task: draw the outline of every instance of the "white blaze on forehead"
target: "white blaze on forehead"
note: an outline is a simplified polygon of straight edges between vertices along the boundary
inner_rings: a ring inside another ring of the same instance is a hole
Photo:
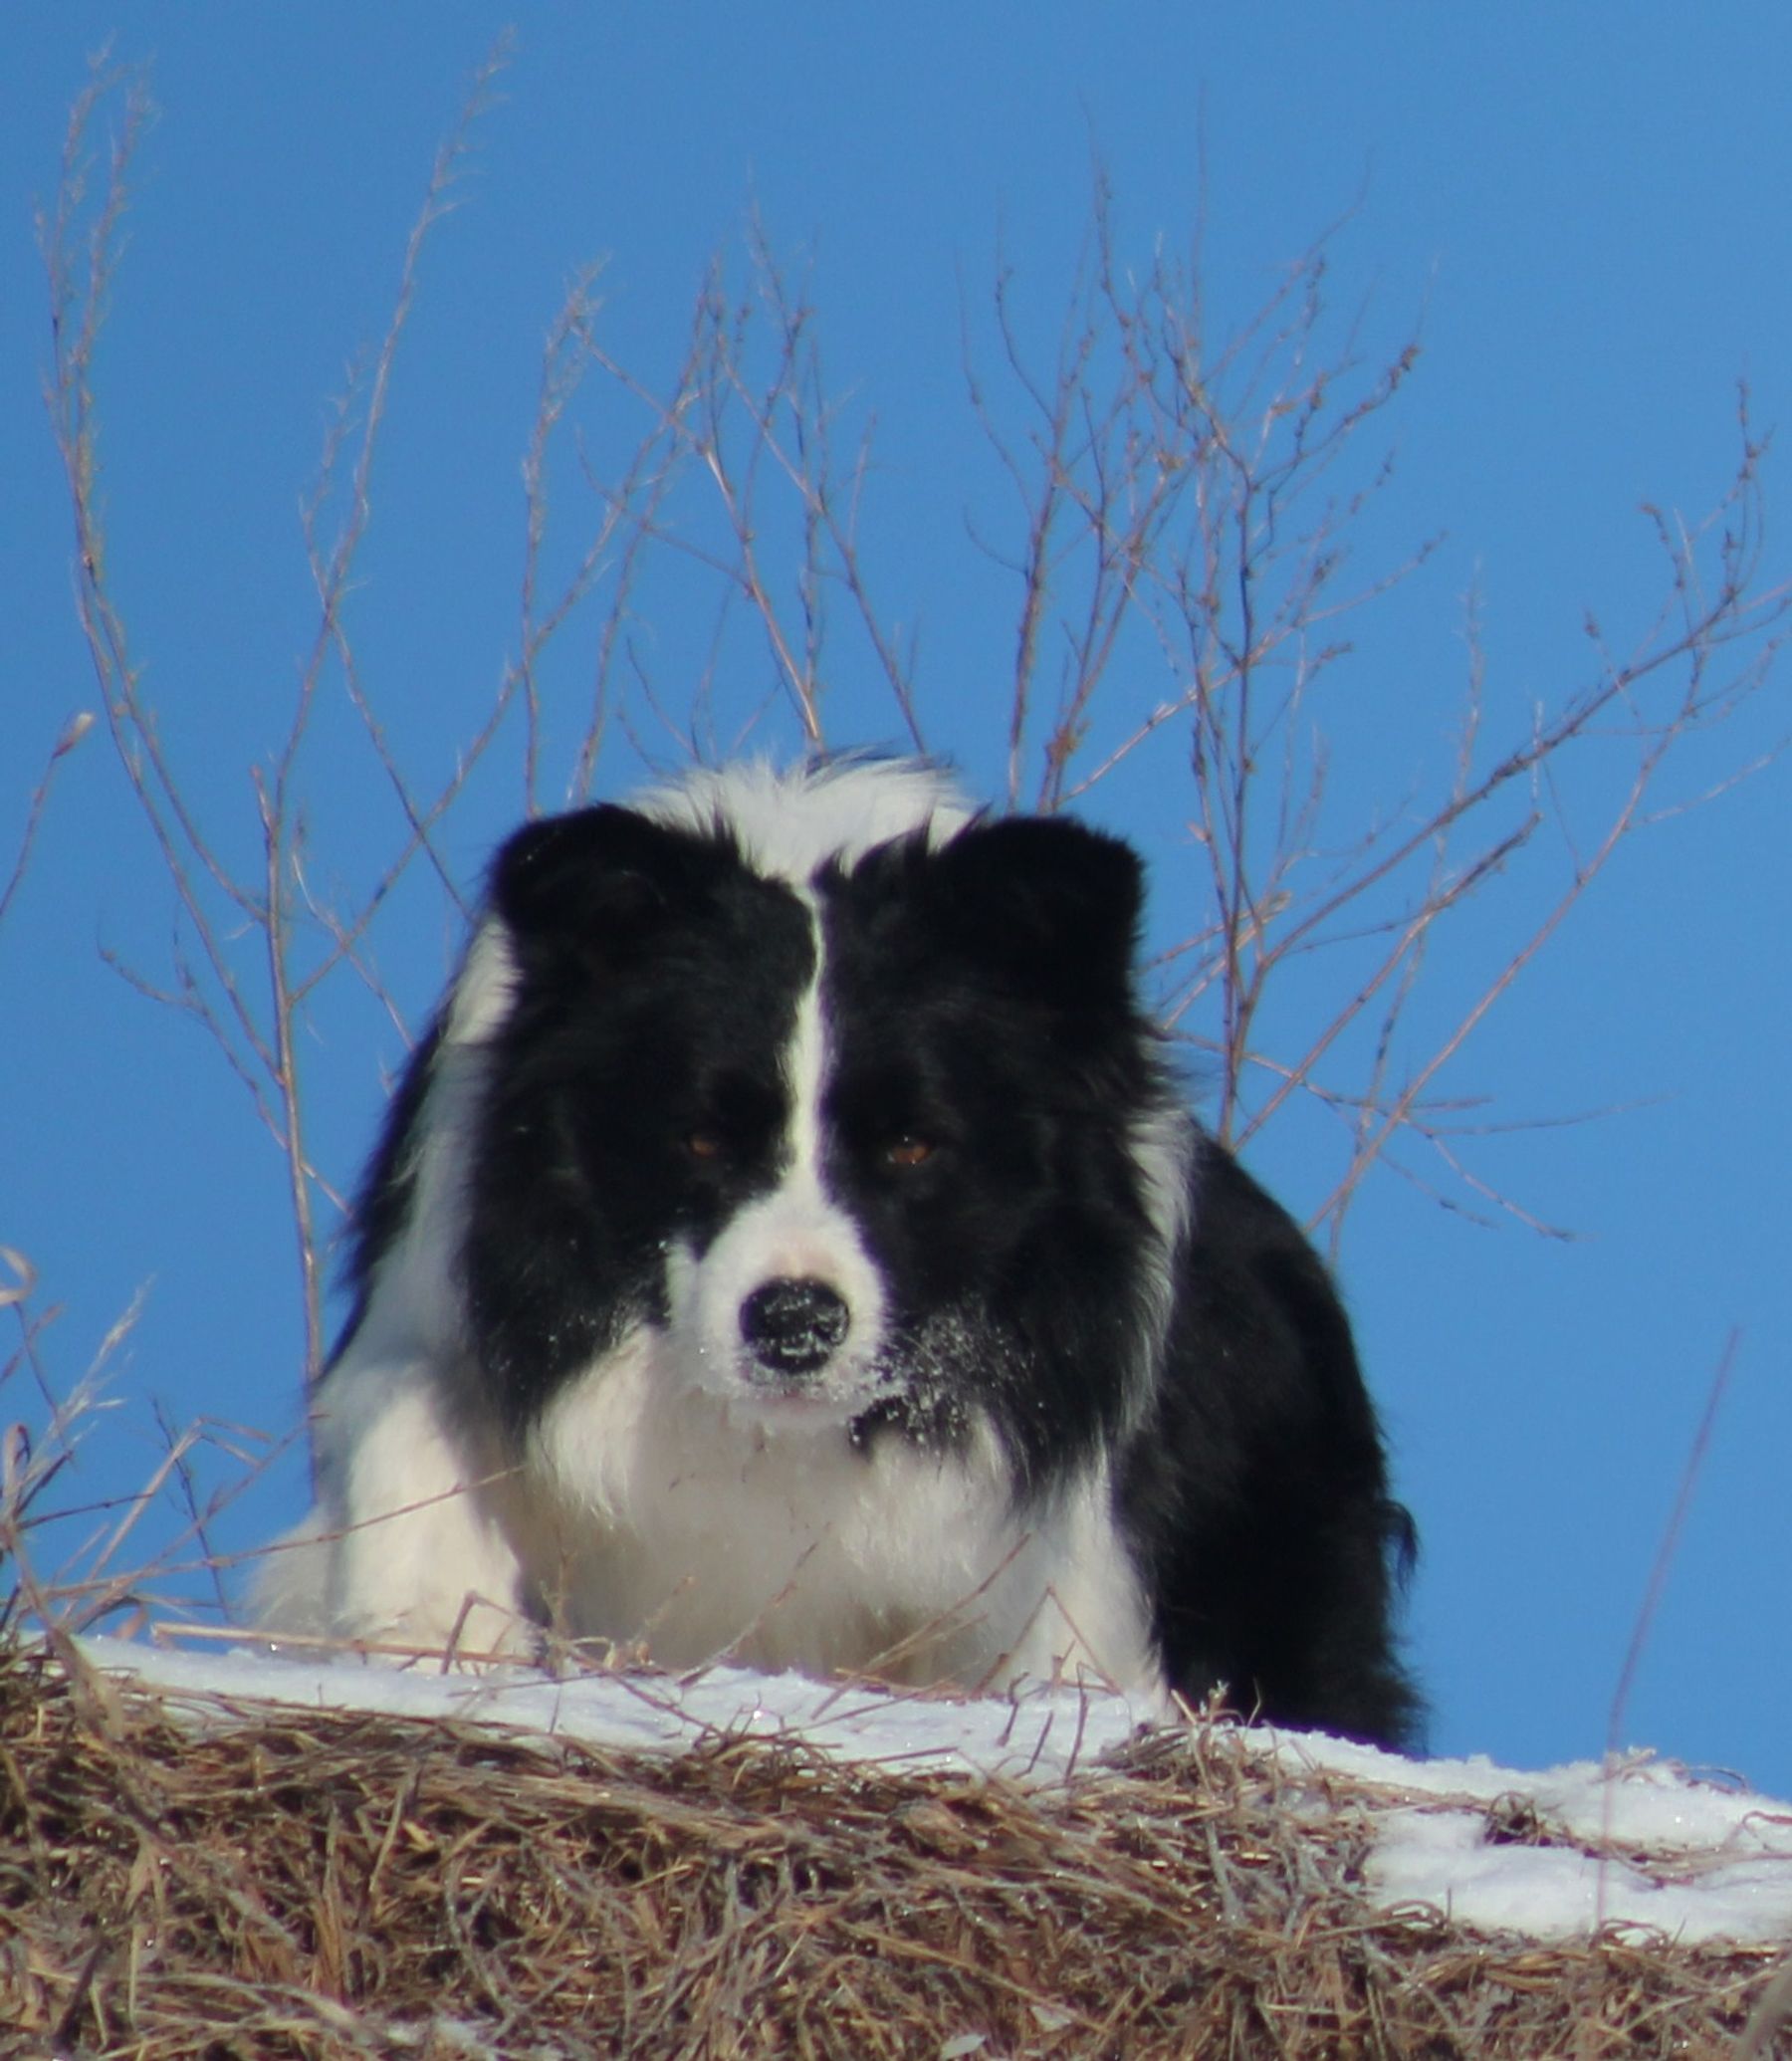
[[[824,1178],[826,1143],[823,1105],[831,1059],[824,1002],[825,950],[819,907],[811,890],[796,888],[811,923],[814,958],[780,1064],[788,1100],[775,1185],[735,1214],[704,1253],[675,1244],[667,1261],[673,1337],[689,1349],[683,1357],[698,1386],[723,1395],[738,1395],[752,1385],[751,1351],[741,1333],[741,1308],[756,1290],[778,1279],[822,1281],[839,1296],[848,1314],[847,1332],[825,1368],[806,1385],[818,1402],[832,1400],[845,1410],[860,1408],[876,1387],[884,1362],[887,1297],[879,1269],[854,1219],[829,1192]]]
[[[786,1140],[788,1155],[786,1182],[804,1182],[820,1195],[823,1145],[821,1107],[830,1055],[822,1003],[825,962],[825,940],[818,901],[810,890],[797,890],[810,924],[813,966],[809,982],[798,1002],[791,1039],[784,1058],[784,1070],[790,1099]]]

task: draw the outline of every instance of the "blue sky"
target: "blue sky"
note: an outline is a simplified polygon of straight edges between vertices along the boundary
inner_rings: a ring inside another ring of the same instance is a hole
[[[1639,503],[1702,516],[1732,469],[1739,377],[1762,429],[1792,416],[1789,19],[1770,5],[1432,8],[536,6],[67,5],[16,14],[0,98],[0,881],[52,743],[96,692],[72,602],[71,521],[40,394],[50,331],[33,231],[91,51],[145,71],[153,101],[96,376],[110,578],[168,753],[227,863],[255,862],[254,770],[276,751],[317,620],[299,517],[338,392],[379,342],[434,152],[507,20],[516,45],[421,266],[372,480],[372,519],[345,610],[360,678],[419,779],[450,766],[518,649],[526,452],[546,337],[577,268],[602,259],[600,342],[649,380],[673,370],[711,260],[741,289],[751,218],[810,301],[842,437],[876,426],[862,546],[882,609],[917,634],[916,694],[929,739],[995,792],[1014,634],[1012,578],[972,537],[1012,547],[1015,514],[967,398],[963,344],[994,380],[991,281],[1008,266],[1021,343],[1047,368],[1089,221],[1092,159],[1106,165],[1124,266],[1200,246],[1210,336],[1234,329],[1328,224],[1327,337],[1377,363],[1417,335],[1419,366],[1371,434],[1395,470],[1350,540],[1364,581],[1443,540],[1412,577],[1359,613],[1316,715],[1331,742],[1325,834],[1339,843],[1410,806],[1454,752],[1466,670],[1465,596],[1477,594],[1490,753],[1588,677],[1587,612],[1628,648],[1662,600],[1662,566]],[[1624,1738],[1792,1794],[1785,1623],[1792,1618],[1792,1298],[1786,1274],[1788,1116],[1774,1032],[1788,1012],[1787,767],[1632,837],[1442,1079],[1500,1129],[1471,1142],[1472,1169],[1572,1242],[1378,1172],[1348,1219],[1341,1269],[1425,1547],[1410,1619],[1439,1748],[1536,1764],[1596,1752],[1713,1376],[1735,1331],[1730,1380],[1623,1720]],[[99,729],[61,766],[29,871],[0,934],[0,1237],[38,1270],[46,1375],[66,1387],[140,1289],[145,1300],[64,1499],[113,1494],[155,1466],[154,1415],[290,1429],[305,1346],[281,1157],[203,1031],[121,980],[108,955],[165,985],[179,931],[173,898],[111,745]],[[391,807],[328,671],[306,780],[307,859],[321,893],[362,880],[391,841]],[[365,995],[320,1009],[303,1057],[318,1165],[349,1183],[403,1044]],[[1195,927],[1185,753],[1172,747],[1090,797],[1090,813],[1136,836],[1158,869],[1157,944]],[[1545,837],[1433,950],[1404,1064],[1547,905]],[[714,596],[690,562],[669,561],[635,594],[634,663],[680,709],[713,646]],[[623,395],[587,381],[555,456],[548,567],[574,565],[594,506],[579,465],[612,465],[631,431]],[[413,884],[377,935],[378,968],[408,1021],[423,1015],[454,948],[440,898]],[[1684,803],[1792,731],[1779,675],[1735,719],[1677,758],[1658,801]],[[601,621],[595,610],[572,623],[545,674],[545,795],[562,793]],[[835,744],[889,742],[899,724],[836,595],[828,729]],[[464,884],[523,804],[510,736],[441,840]],[[1294,1115],[1270,1124],[1249,1157],[1297,1210],[1324,1200],[1334,1142]],[[295,1514],[304,1469],[290,1453],[219,1522],[219,1543],[242,1549]],[[735,626],[719,648],[723,729],[767,698],[765,651]],[[672,748],[635,688],[596,769],[606,793],[639,777],[627,730]],[[1268,1029],[1293,1046],[1327,1004],[1324,973],[1296,975]],[[1592,823],[1627,746],[1567,777],[1562,805]],[[774,695],[753,742],[788,750],[790,723]],[[0,1414],[33,1417],[33,1377],[18,1371]],[[765,548],[781,578],[790,532],[771,522]],[[1768,515],[1788,497],[1770,453]],[[1768,576],[1792,565],[1769,529]]]

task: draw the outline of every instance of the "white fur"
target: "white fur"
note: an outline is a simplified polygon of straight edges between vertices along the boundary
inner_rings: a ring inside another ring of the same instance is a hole
[[[366,1642],[405,1651],[524,1654],[535,1641],[521,1610],[520,1563],[501,1519],[508,1487],[500,1462],[481,1467],[464,1439],[448,1426],[430,1365],[365,1360],[336,1367],[314,1425],[319,1452],[320,1501],[305,1521],[271,1550],[255,1595],[257,1619],[275,1633]]]
[[[517,973],[510,935],[502,921],[488,916],[475,933],[456,980],[444,1031],[444,1042],[451,1045],[478,1046],[494,1036],[507,1019],[514,997]]]
[[[969,822],[975,813],[946,772],[917,762],[846,761],[819,769],[783,771],[762,760],[718,769],[696,769],[673,784],[648,791],[631,802],[640,812],[668,825],[703,830],[722,820],[733,830],[749,863],[767,877],[804,885],[829,858],[839,857],[850,863],[880,843],[923,828],[935,847]]]
[[[1190,1230],[1190,1169],[1195,1140],[1195,1129],[1185,1110],[1167,1106],[1139,1120],[1131,1138],[1131,1157],[1142,1184],[1146,1211],[1154,1236],[1145,1256],[1151,1314],[1142,1334],[1137,1377],[1131,1385],[1135,1419],[1150,1399],[1153,1368],[1160,1363],[1166,1347],[1177,1291],[1175,1264]]]
[[[362,1322],[320,1388],[312,1420],[318,1501],[304,1521],[273,1547],[255,1585],[251,1607],[258,1621],[274,1631],[415,1648],[483,1653],[526,1650],[534,1636],[520,1613],[519,1564],[502,1526],[504,1465],[453,1424],[446,1406],[445,1379],[467,1354],[455,1262],[466,1225],[465,1173],[488,1060],[484,1042],[501,1027],[514,990],[514,966],[503,924],[490,917],[475,935],[450,998],[413,1148],[411,1201],[401,1233],[378,1261]]]
[[[549,1493],[537,1502],[531,1559],[563,1570],[562,1592],[544,1599],[566,1633],[626,1640],[642,1635],[655,1661],[678,1668],[725,1656],[768,1669],[877,1666],[890,1679],[998,1686],[1085,1671],[1152,1697],[1162,1694],[1132,1571],[1113,1544],[1105,1476],[1092,1476],[1058,1503],[1023,1521],[1010,1511],[1007,1469],[988,1443],[948,1459],[887,1439],[860,1456],[841,1439],[836,1422],[772,1426],[761,1415],[688,1388],[670,1395],[659,1342],[643,1332],[629,1349],[563,1392],[546,1415],[534,1446],[531,1474]]]

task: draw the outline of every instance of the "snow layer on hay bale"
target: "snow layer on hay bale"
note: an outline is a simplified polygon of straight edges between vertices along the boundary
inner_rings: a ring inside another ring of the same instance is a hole
[[[1146,1737],[1050,1781],[845,1759],[800,1738],[705,1734],[687,1750],[643,1752],[451,1718],[175,1694],[98,1670],[62,1639],[54,1650],[13,1644],[0,1665],[0,2054],[172,2057],[674,2055],[1276,2057],[1700,2055],[1792,2053],[1773,2004],[1775,1946],[1682,1943],[1631,1926],[1555,1943],[1473,1931],[1425,1906],[1377,1907],[1363,1883],[1388,1787],[1224,1725]],[[1483,1813],[1490,1844],[1550,1843],[1548,1817],[1509,1797]]]

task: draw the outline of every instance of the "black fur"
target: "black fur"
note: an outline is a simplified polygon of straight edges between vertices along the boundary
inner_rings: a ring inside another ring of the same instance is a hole
[[[1295,1223],[1220,1146],[1204,1138],[1195,1166],[1193,1234],[1184,1254],[1165,1373],[1143,1431],[1130,1450],[1118,1506],[1155,1595],[1155,1624],[1169,1673],[1193,1702],[1224,1684],[1234,1708],[1279,1721],[1403,1746],[1416,1743],[1422,1706],[1394,1651],[1391,1608],[1415,1557],[1412,1519],[1389,1495],[1382,1444],[1343,1308],[1328,1274]]]

